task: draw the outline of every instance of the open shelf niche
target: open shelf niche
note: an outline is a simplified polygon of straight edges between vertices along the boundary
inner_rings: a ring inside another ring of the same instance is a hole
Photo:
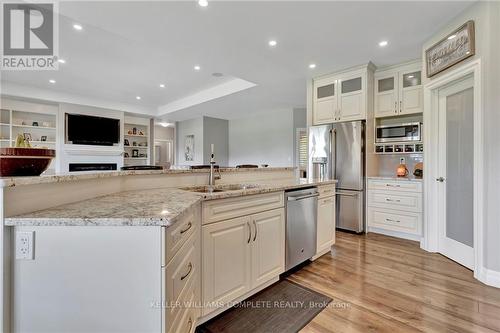
[[[124,138],[123,142],[124,152],[124,166],[139,165],[150,165],[150,153],[151,149],[150,142],[150,118],[145,118],[130,116],[125,116],[124,127]]]
[[[24,101],[2,98],[2,105],[0,111],[0,147],[14,147],[18,134],[31,137],[30,143],[32,147],[37,148],[57,149],[57,123],[58,105],[34,103]],[[44,174],[54,174],[56,171],[56,159],[53,159],[49,167]]]

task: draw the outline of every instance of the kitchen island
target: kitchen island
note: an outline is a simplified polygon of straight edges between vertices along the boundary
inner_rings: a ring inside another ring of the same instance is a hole
[[[223,171],[218,191],[205,193],[206,173],[198,171],[144,172],[87,175],[54,177],[36,182],[36,178],[9,179],[4,181],[4,211],[21,212],[4,218],[4,232],[9,251],[5,264],[13,281],[4,281],[13,294],[4,296],[4,306],[10,313],[10,327],[13,332],[30,331],[41,328],[51,331],[100,330],[116,331],[122,329],[153,332],[192,331],[200,320],[207,320],[223,310],[231,302],[241,300],[277,281],[284,268],[284,211],[283,194],[285,190],[320,186],[333,193],[335,181],[295,181],[293,168]],[[47,208],[30,211],[18,204],[8,207],[12,199],[33,196],[28,189],[44,194],[42,200]],[[52,202],[48,188],[64,189],[70,198],[79,193],[81,200],[50,206]],[[21,236],[32,237],[33,247],[27,258],[21,259],[15,245]],[[249,261],[237,259],[239,254],[245,256],[260,252],[267,254]],[[27,302],[34,297],[44,299],[43,303]],[[209,255],[220,250],[225,250],[220,258]],[[248,281],[242,272],[253,274],[252,281]],[[204,303],[218,303],[211,308]],[[227,262],[220,267],[220,259]],[[229,281],[226,273],[231,273]],[[236,242],[239,237],[245,240]]]

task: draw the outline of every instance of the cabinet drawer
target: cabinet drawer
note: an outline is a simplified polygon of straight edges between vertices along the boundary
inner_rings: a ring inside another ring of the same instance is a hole
[[[335,194],[335,185],[333,184],[331,185],[326,185],[318,186],[318,190],[319,196],[320,198],[325,197],[331,196]]]
[[[405,212],[369,207],[368,210],[368,226],[373,227],[419,235],[421,228],[422,214],[420,213]]]
[[[368,179],[368,189],[377,190],[393,190],[397,191],[418,192],[422,192],[422,183],[417,181],[390,180],[380,180]]]
[[[219,221],[252,214],[277,208],[284,207],[284,196],[283,192],[274,192],[272,193],[254,195],[209,201],[203,202],[203,219],[202,224],[207,224]]]
[[[417,213],[422,212],[422,194],[420,193],[388,191],[378,191],[368,190],[368,206],[373,207],[388,208],[386,209],[401,210],[408,211]]]
[[[162,261],[162,266],[167,265],[180,248],[185,242],[199,227],[200,220],[200,216],[199,207],[188,212],[188,214],[183,217],[173,225],[168,227],[164,227],[163,234],[163,241],[164,247]]]
[[[196,231],[185,243],[165,269],[165,276],[164,289],[166,293],[165,297],[168,305],[183,302],[193,289],[196,295],[199,295],[200,275],[200,259],[199,254],[200,250],[199,246],[199,235]],[[166,309],[167,323],[171,322],[172,319],[176,317],[176,313],[180,308],[174,307]]]
[[[196,299],[195,295],[192,294],[190,298],[188,298],[186,302],[187,306],[182,308],[178,316],[175,320],[171,321],[167,321],[167,328],[166,332],[173,333],[191,333],[195,331],[196,326],[196,322],[199,315],[199,309],[197,308]]]
[[[182,291],[177,300],[170,300],[167,294],[163,315],[164,319],[163,321],[166,326],[168,332],[173,332],[181,321],[182,316],[185,311],[189,310],[189,308],[198,306],[197,302],[200,298],[200,294],[199,281],[197,278],[191,278],[187,283],[186,287]],[[166,278],[167,273],[166,268],[163,268],[162,275]],[[198,312],[196,318],[199,316],[199,310]],[[165,284],[165,278],[164,279]]]

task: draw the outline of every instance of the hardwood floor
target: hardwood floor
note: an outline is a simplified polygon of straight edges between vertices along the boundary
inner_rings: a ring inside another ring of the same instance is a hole
[[[291,275],[287,278],[333,298],[332,303],[310,322],[301,332],[471,332],[500,332],[500,289],[486,286],[474,279],[471,271],[439,254],[431,254],[420,249],[418,243],[371,233],[363,236],[346,233],[338,232],[334,253],[325,255]]]

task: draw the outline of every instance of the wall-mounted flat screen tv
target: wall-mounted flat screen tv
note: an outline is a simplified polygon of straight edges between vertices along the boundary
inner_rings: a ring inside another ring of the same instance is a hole
[[[71,144],[94,145],[111,146],[120,142],[120,120],[118,119],[109,118],[76,114],[66,114],[65,117],[66,121],[65,125],[66,131],[66,142]]]

